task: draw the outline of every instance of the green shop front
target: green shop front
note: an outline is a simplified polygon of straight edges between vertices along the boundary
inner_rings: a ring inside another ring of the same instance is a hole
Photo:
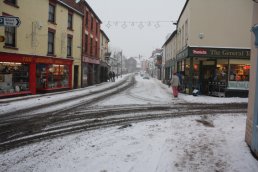
[[[199,90],[200,94],[207,95],[223,97],[248,97],[248,90],[250,67],[250,49],[221,48],[195,47],[188,47],[177,55],[177,72],[180,73],[182,79],[181,90],[188,94],[192,94],[192,91],[195,89]]]

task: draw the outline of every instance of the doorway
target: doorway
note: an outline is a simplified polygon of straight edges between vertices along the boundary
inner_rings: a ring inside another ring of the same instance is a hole
[[[78,87],[78,82],[79,76],[78,78],[79,74],[79,66],[78,65],[74,65],[74,76],[73,85],[74,87],[72,88],[77,89]]]
[[[200,90],[202,94],[207,95],[209,94],[209,82],[213,81],[214,75],[215,65],[203,65],[201,62],[200,67],[201,70],[200,75]]]

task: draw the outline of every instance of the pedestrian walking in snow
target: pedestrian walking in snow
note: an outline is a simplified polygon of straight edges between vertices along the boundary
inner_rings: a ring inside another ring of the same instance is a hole
[[[112,80],[113,75],[111,71],[110,70],[108,75],[109,77],[109,82],[113,81]]]
[[[114,70],[112,74],[113,82],[115,82],[115,75],[116,77]]]
[[[172,76],[172,78],[170,82],[172,87],[173,96],[176,97],[178,97],[178,88],[180,85],[179,77],[177,75],[175,71]]]

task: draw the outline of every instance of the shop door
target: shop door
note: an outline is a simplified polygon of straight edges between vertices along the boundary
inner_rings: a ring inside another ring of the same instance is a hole
[[[214,73],[215,67],[214,65],[203,65],[201,66],[200,67],[200,81],[201,85],[200,86],[200,90],[202,94],[207,95],[209,94],[209,81],[212,81],[214,77]]]
[[[79,67],[80,66],[76,65],[74,67],[74,82],[73,80],[74,89],[78,88],[78,77]]]

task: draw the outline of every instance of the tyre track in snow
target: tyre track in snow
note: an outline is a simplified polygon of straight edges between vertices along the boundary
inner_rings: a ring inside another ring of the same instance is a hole
[[[41,116],[35,116],[31,118],[12,122],[6,125],[0,126],[0,151],[3,151],[39,141],[67,135],[68,134],[102,128],[105,127],[119,126],[122,128],[130,126],[133,123],[151,120],[158,120],[168,118],[182,117],[190,115],[205,115],[214,114],[245,113],[247,112],[247,104],[226,104],[216,105],[194,104],[180,104],[171,106],[170,104],[160,105],[139,105],[111,106],[98,108],[94,107],[73,109],[73,111],[61,112],[53,114]]]

